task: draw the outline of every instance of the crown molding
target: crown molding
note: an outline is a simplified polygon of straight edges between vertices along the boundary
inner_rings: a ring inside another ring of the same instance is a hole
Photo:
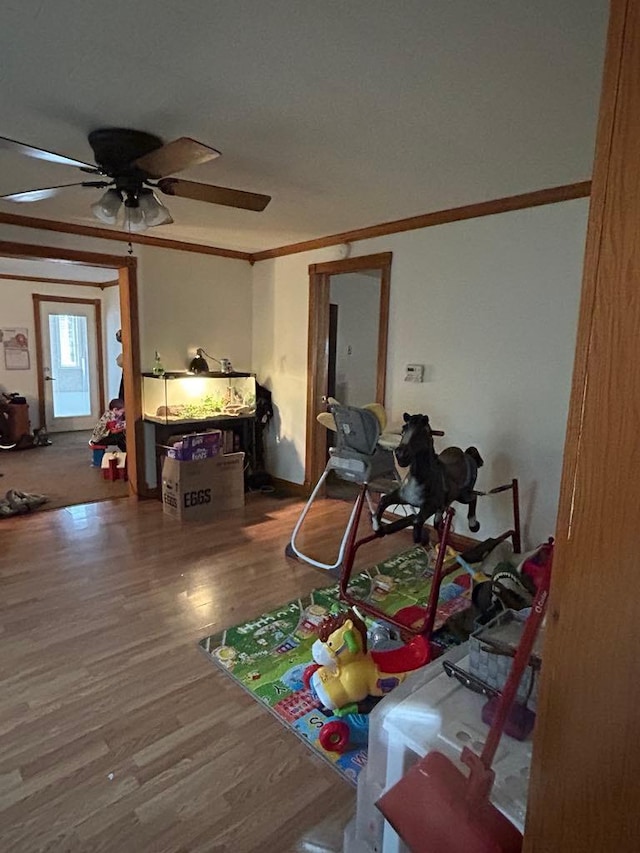
[[[308,240],[254,253],[242,252],[230,249],[124,232],[103,228],[0,212],[0,223],[16,226],[74,234],[102,239],[223,257],[247,261],[253,265],[255,262],[332,246],[459,221],[561,202],[590,196],[591,181],[587,180],[492,200],[441,210]]]
[[[234,250],[200,244],[178,241],[160,237],[152,237],[142,234],[136,234],[103,228],[25,216],[0,212],[0,223],[17,226],[79,235],[102,239],[196,253],[218,256],[252,262],[252,254]]]
[[[349,243],[402,232],[430,227],[447,223],[486,216],[586,197],[590,195],[591,180],[553,187],[513,196],[428,213],[319,238],[300,242],[252,254],[252,262],[265,260],[345,243]]]
[[[71,279],[54,278],[39,276],[30,276],[4,273],[0,273],[0,280],[23,281],[50,284],[56,284],[76,286],[81,286],[98,288],[102,290],[106,288],[119,285],[118,280],[100,282],[83,280]]]

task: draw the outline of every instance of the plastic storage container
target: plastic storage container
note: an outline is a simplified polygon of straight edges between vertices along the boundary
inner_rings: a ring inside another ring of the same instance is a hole
[[[145,420],[161,424],[194,423],[217,418],[250,417],[255,416],[256,394],[255,375],[246,373],[213,373],[196,375],[184,372],[167,372],[160,377],[151,373],[143,373],[143,416]]]
[[[433,750],[439,750],[466,769],[458,760],[465,744],[479,754],[490,729],[480,719],[486,697],[474,693],[443,673],[442,660],[449,660],[464,669],[469,669],[468,643],[454,649],[409,677],[373,710],[370,721],[368,762],[358,779],[356,815],[344,832],[344,853],[404,853],[407,849],[374,804],[386,789],[394,785],[418,758]],[[525,818],[532,739],[520,742],[503,735],[494,763],[495,781],[490,800],[522,831]]]

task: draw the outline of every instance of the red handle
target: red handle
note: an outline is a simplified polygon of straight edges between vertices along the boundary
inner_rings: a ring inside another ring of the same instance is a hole
[[[549,593],[552,557],[552,552],[544,568],[532,609],[527,621],[507,680],[505,684],[489,734],[481,755],[481,759],[486,768],[490,768],[499,744],[508,715],[514,702],[521,679],[526,667],[529,663],[536,636],[543,619]]]

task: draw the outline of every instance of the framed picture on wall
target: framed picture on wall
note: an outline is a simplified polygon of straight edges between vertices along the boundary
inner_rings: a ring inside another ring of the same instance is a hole
[[[6,370],[30,370],[30,357],[28,341],[28,330],[25,328],[2,328],[0,331],[0,339],[4,354],[4,365]]]

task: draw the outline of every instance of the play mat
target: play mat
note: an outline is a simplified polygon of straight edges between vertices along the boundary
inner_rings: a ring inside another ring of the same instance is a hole
[[[199,644],[209,658],[273,713],[288,727],[354,784],[367,759],[366,744],[341,754],[324,750],[318,739],[318,732],[325,723],[335,719],[303,685],[302,676],[307,666],[312,663],[311,647],[317,636],[317,628],[326,616],[347,609],[339,599],[339,588],[335,585],[314,591],[304,599],[295,600],[257,618],[202,639]],[[431,583],[433,559],[422,547],[416,546],[355,576],[350,586],[360,599],[369,599],[386,613],[393,614],[403,607],[426,603]],[[448,575],[442,583],[435,626],[437,632],[451,615],[467,608],[470,602],[470,576],[461,568]],[[372,620],[367,617],[367,626],[372,627]],[[443,646],[451,641],[442,637]]]

